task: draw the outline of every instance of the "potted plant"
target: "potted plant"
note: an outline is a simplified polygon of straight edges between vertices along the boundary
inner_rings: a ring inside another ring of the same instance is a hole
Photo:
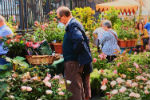
[[[63,28],[58,27],[58,23],[56,17],[55,19],[56,15],[56,12],[55,14],[52,10],[49,14],[50,18],[49,19],[49,23],[45,23],[41,24],[40,23],[36,21],[35,24],[36,27],[34,28],[35,30],[34,34],[36,41],[47,40],[47,41],[50,45],[53,50],[54,47],[55,52],[58,53],[62,53],[62,42],[65,31],[65,29]]]

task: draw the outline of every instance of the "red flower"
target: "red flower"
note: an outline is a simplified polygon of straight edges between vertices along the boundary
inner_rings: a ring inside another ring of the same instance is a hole
[[[33,43],[34,42],[26,42],[26,46],[28,47],[32,47]]]

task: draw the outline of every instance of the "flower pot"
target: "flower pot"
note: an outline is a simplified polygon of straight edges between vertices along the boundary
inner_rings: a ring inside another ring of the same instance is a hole
[[[127,40],[127,47],[132,47],[132,40]]]
[[[127,42],[123,40],[118,40],[119,45],[122,49],[123,48],[127,47]]]
[[[55,49],[55,53],[63,54],[62,53],[62,43],[53,43],[54,49]]]
[[[131,46],[134,47],[136,46],[136,39],[132,39],[134,40],[131,40]]]

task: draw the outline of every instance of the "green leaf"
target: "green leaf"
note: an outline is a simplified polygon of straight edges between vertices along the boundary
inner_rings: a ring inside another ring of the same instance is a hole
[[[23,57],[16,56],[18,57],[14,58],[14,60],[20,61],[24,61],[26,59]]]
[[[9,67],[6,65],[0,65],[0,69],[5,70]]]

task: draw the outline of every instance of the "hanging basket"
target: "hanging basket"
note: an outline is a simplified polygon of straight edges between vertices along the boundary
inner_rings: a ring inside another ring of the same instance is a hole
[[[33,65],[45,65],[52,64],[54,60],[54,56],[44,55],[26,55],[26,58],[29,63]]]

